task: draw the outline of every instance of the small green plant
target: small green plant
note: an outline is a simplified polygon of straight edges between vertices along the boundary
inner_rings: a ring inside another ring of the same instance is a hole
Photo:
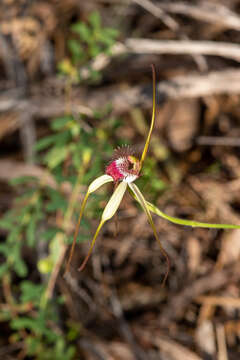
[[[71,235],[75,216],[77,216],[79,191],[105,166],[102,154],[112,152],[113,148],[108,140],[111,129],[119,125],[115,119],[109,117],[108,110],[94,114],[92,121],[99,124],[99,119],[105,118],[98,127],[88,125],[86,117],[82,115],[75,117],[68,115],[55,119],[51,124],[51,135],[42,138],[36,145],[38,163],[44,165],[48,171],[39,178],[31,177],[22,177],[11,181],[18,195],[11,210],[6,213],[0,220],[0,226],[7,234],[5,242],[0,243],[0,254],[1,258],[0,273],[6,305],[0,309],[0,321],[8,322],[11,329],[10,341],[18,342],[22,344],[21,352],[36,359],[43,360],[68,360],[73,359],[75,351],[74,339],[68,339],[58,325],[63,299],[60,295],[51,302],[55,280],[54,275],[58,266],[59,261],[67,249],[67,244],[73,240]],[[88,215],[84,222],[84,230],[81,235],[80,241],[85,241],[90,230],[89,219],[98,215],[99,211],[97,205],[93,203],[88,209]],[[94,166],[90,166],[92,159],[92,152],[95,148]],[[101,200],[102,194],[96,197],[96,203]],[[70,324],[67,331],[72,334],[73,330]],[[39,276],[46,280],[40,282]],[[70,190],[65,192],[64,185]],[[80,334],[74,330],[75,336]],[[29,263],[29,252],[31,255]]]
[[[59,65],[59,69],[61,73],[71,78],[74,83],[79,83],[82,79],[79,69],[83,66],[87,66],[90,74],[88,80],[92,82],[96,82],[100,80],[101,76],[100,72],[91,67],[91,61],[101,54],[105,54],[107,56],[111,56],[111,48],[115,43],[119,33],[116,29],[102,26],[100,16],[98,12],[94,12],[90,14],[86,23],[81,21],[77,22],[71,27],[72,33],[74,36],[68,42],[68,46],[71,56],[71,57],[63,60]]]
[[[57,277],[69,243],[73,241],[72,232],[78,211],[79,194],[89,181],[99,173],[104,165],[103,154],[112,154],[113,148],[109,139],[113,129],[117,129],[120,122],[109,116],[110,108],[94,113],[88,119],[83,113],[73,117],[70,113],[51,122],[51,134],[42,138],[36,145],[37,161],[39,165],[43,165],[46,170],[40,178],[25,176],[12,181],[17,196],[10,210],[4,214],[0,220],[0,227],[6,234],[6,240],[0,243],[0,276],[4,296],[3,304],[0,308],[0,321],[7,323],[9,327],[9,342],[19,344],[19,351],[13,355],[20,358],[31,358],[39,360],[70,360],[75,358],[76,348],[75,342],[80,333],[79,327],[72,323],[66,323],[63,330],[60,326],[59,317],[63,308],[64,296],[53,294]],[[71,58],[62,60],[59,66],[60,72],[66,76],[66,96],[70,94],[72,84],[82,81],[80,69],[85,66],[89,72],[88,80],[95,83],[100,77],[100,73],[92,69],[92,61],[99,55],[104,54],[110,57],[111,49],[118,35],[118,30],[103,27],[98,13],[94,11],[89,17],[86,23],[78,22],[71,27],[72,36],[68,44]],[[99,215],[98,203],[102,198],[103,194],[95,196],[96,202],[89,205],[87,215],[84,220],[80,241],[86,241],[91,226],[89,220]],[[94,166],[91,166],[94,151]],[[71,99],[69,95],[67,101]]]

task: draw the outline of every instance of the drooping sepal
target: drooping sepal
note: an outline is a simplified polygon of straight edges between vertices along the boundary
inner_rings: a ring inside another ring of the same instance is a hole
[[[147,206],[150,211],[163,218],[175,224],[186,226],[195,227],[205,228],[224,229],[240,229],[240,225],[229,224],[209,223],[201,222],[192,220],[188,220],[170,216],[163,212],[157,207],[149,202],[147,202]]]
[[[107,204],[102,214],[102,217],[97,229],[95,233],[89,250],[82,264],[78,270],[81,271],[83,270],[92,252],[95,243],[99,233],[101,229],[105,222],[113,217],[117,210],[121,202],[127,187],[127,183],[121,182],[117,187]]]
[[[113,181],[112,177],[106,174],[99,177],[92,181],[92,182],[89,186],[86,194],[84,198],[81,206],[79,215],[77,225],[75,229],[74,238],[71,248],[66,267],[65,273],[68,272],[69,268],[72,258],[76,244],[81,221],[83,214],[89,195],[94,192],[100,187],[106,183]]]
[[[148,204],[144,197],[139,189],[136,184],[132,183],[130,184],[128,184],[130,189],[131,189],[133,194],[135,198],[139,203],[146,214],[150,225],[152,229],[156,240],[157,240],[160,250],[166,259],[167,263],[167,270],[164,277],[163,284],[164,285],[168,276],[170,269],[170,261],[169,257],[167,253],[163,247],[157,233],[157,231],[150,212],[149,207],[148,209]]]

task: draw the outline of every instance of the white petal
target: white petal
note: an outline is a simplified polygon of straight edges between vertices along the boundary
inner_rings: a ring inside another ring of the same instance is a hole
[[[101,176],[96,179],[89,185],[88,192],[91,193],[95,191],[104,184],[108,182],[114,181],[112,180],[114,179],[110,176],[105,174]]]
[[[116,189],[112,195],[103,212],[102,216],[102,220],[105,221],[109,220],[116,212],[120,204],[127,187],[127,183],[125,182],[121,182]]]

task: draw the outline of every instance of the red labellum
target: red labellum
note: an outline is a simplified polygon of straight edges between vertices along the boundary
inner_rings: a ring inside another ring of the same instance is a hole
[[[139,177],[140,167],[140,162],[137,158],[133,156],[133,152],[130,147],[126,146],[119,148],[114,151],[113,161],[107,166],[106,170],[106,174],[111,175],[115,182],[123,180],[123,181],[130,182],[130,183],[137,179]]]
[[[107,166],[106,170],[106,174],[112,176],[112,177],[114,180],[116,182],[122,179],[123,179],[124,176],[119,169],[116,163],[116,159],[115,161],[113,161]]]

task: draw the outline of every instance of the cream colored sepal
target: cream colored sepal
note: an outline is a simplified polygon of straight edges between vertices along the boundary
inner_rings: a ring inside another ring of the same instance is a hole
[[[127,187],[128,184],[125,182],[121,182],[117,187],[106,206],[102,214],[102,221],[106,221],[113,217],[117,210],[120,204]]]
[[[97,178],[90,184],[88,188],[88,192],[91,193],[95,191],[100,187],[106,183],[109,182],[113,181],[113,178],[111,176],[104,174],[106,175],[103,175]]]

